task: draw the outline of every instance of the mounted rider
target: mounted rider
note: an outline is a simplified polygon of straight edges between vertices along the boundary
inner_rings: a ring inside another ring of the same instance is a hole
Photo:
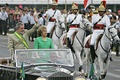
[[[72,10],[73,10],[72,14],[69,14],[67,17],[67,23],[69,27],[69,32],[68,30],[67,35],[68,43],[67,45],[70,49],[72,46],[72,36],[78,29],[80,25],[80,22],[82,22],[82,15],[78,13],[78,4],[77,4],[73,2],[72,6]]]
[[[98,9],[98,14],[92,16],[93,32],[91,39],[90,45],[90,49],[92,60],[93,63],[96,55],[95,54],[95,47],[94,49],[95,43],[97,39],[100,34],[103,34],[105,28],[110,26],[110,21],[109,17],[105,14],[106,10],[104,6],[102,5],[104,4],[101,4]]]
[[[46,27],[47,27],[47,32],[49,37],[51,32],[51,31],[55,25],[55,22],[58,21],[58,20],[61,15],[61,11],[57,9],[56,8],[58,4],[58,0],[52,0],[52,8],[47,10],[44,15],[44,17],[47,17],[48,21],[48,23]]]

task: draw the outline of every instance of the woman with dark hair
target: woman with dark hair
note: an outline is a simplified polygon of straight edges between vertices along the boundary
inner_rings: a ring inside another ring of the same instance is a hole
[[[47,37],[47,31],[46,27],[42,26],[41,25],[38,29],[38,36],[40,36],[36,38],[34,42],[34,49],[53,49],[54,47],[53,43],[51,39]]]

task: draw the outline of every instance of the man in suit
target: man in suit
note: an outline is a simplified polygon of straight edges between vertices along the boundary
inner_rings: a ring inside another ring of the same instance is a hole
[[[13,34],[8,34],[8,48],[11,55],[11,58],[15,57],[14,56],[14,51],[18,49],[29,49],[29,36],[36,30],[36,26],[38,25],[35,25],[29,30],[24,29],[24,24],[21,22],[19,22],[16,24],[15,31]]]

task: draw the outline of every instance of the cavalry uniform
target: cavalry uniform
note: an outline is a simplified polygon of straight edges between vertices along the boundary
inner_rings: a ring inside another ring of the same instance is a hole
[[[67,39],[68,37],[71,41],[71,37],[75,31],[77,31],[80,25],[80,23],[82,20],[82,15],[77,13],[76,15],[74,12],[73,13],[68,15],[67,18],[67,22],[69,25],[69,30],[67,34]],[[78,7],[74,2],[72,7],[73,11],[75,9],[76,10],[78,10]]]
[[[106,15],[100,16],[98,13],[97,15],[93,15],[92,18],[93,28],[93,32],[91,40],[91,45],[94,45],[97,37],[101,34],[102,34],[105,28],[110,26],[110,20],[108,16]],[[100,21],[99,22],[99,20],[100,20]],[[97,24],[96,25],[96,23],[97,23]]]
[[[80,25],[80,23],[82,21],[82,15],[81,14],[76,14],[76,15],[75,14],[70,14],[70,15],[68,15],[68,17],[67,17],[67,23],[70,23],[69,30],[67,34],[67,37],[71,38],[72,35],[74,32],[77,31],[78,28],[79,28]],[[77,18],[74,20],[75,17]],[[74,20],[74,21],[73,20]],[[72,21],[73,21],[73,22]],[[71,23],[72,22],[72,23]]]
[[[95,53],[94,46],[97,39],[100,34],[103,34],[105,28],[110,26],[110,20],[108,16],[106,15],[105,14],[105,7],[102,5],[100,5],[98,9],[99,13],[95,15],[92,16],[93,30],[93,32],[90,44],[90,48],[91,56],[94,63],[95,55]]]
[[[46,27],[47,27],[47,33],[50,33],[52,29],[55,25],[55,22],[58,21],[58,20],[61,15],[61,14],[60,10],[51,8],[52,9],[48,9],[44,15],[46,18],[47,16],[48,22],[48,23]],[[56,6],[57,5],[57,1],[56,3],[57,0],[53,0],[52,6]]]

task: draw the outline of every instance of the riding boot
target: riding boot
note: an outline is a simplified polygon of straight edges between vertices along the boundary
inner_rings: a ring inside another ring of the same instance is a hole
[[[90,45],[90,50],[92,61],[94,64],[95,56],[96,56],[95,53],[94,46],[92,45]]]
[[[70,48],[71,44],[71,42],[69,38],[67,38],[67,47]]]
[[[69,47],[74,54],[75,52],[75,51],[72,46],[71,41],[68,37],[67,39],[67,43],[68,41],[67,46],[68,47]]]
[[[50,33],[47,33],[47,37],[50,37]]]

